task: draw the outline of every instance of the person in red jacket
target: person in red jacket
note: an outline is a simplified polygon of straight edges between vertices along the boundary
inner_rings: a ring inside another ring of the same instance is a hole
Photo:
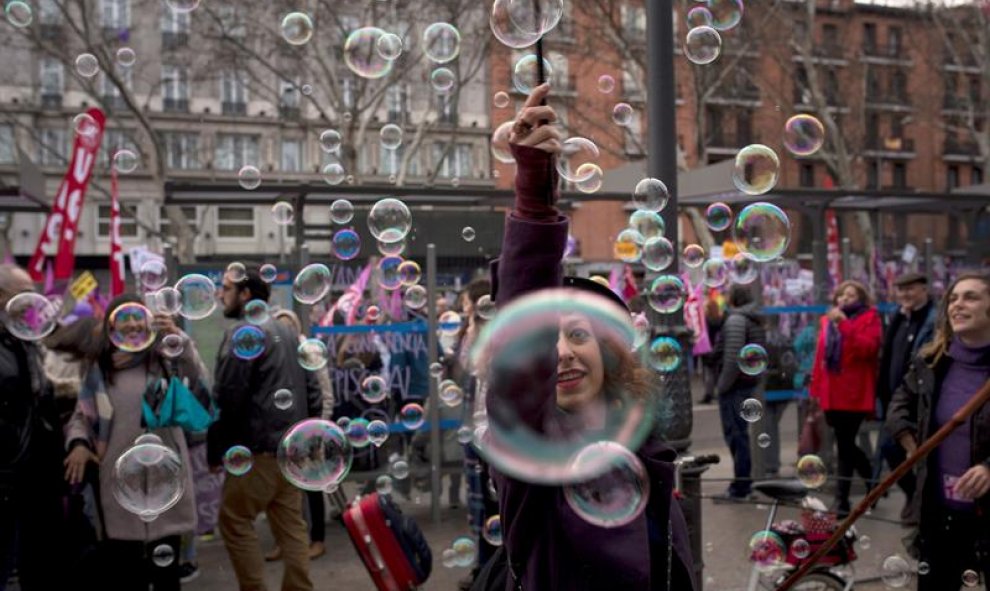
[[[849,514],[850,506],[849,498],[853,473],[858,473],[869,485],[872,477],[870,458],[856,443],[858,430],[863,421],[875,414],[875,388],[881,339],[881,321],[865,286],[857,281],[848,280],[841,283],[834,292],[832,300],[833,306],[821,320],[810,388],[811,398],[821,406],[828,424],[833,429],[838,451],[838,479],[836,490],[835,510],[841,515]]]

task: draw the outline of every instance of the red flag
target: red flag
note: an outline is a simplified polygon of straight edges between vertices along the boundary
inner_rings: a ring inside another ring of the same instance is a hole
[[[834,210],[826,208],[825,212],[828,268],[833,285],[837,285],[842,282],[841,254],[839,240],[839,233],[836,216]]]
[[[124,257],[120,237],[120,213],[118,179],[116,167],[111,166],[111,204],[110,227],[110,266],[111,280],[110,297],[114,298],[124,292],[125,287],[124,274]]]
[[[85,192],[95,164],[99,147],[102,140],[105,123],[105,116],[101,110],[93,108],[86,112],[92,119],[85,124],[88,128],[86,133],[76,133],[69,168],[59,188],[56,200],[60,207],[62,215],[60,236],[56,255],[55,276],[56,280],[69,280],[73,274],[75,259],[74,251],[78,224],[83,205]]]

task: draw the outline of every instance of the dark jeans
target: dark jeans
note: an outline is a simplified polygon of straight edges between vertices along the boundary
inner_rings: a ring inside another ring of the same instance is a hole
[[[306,491],[305,495],[308,506],[309,530],[310,542],[325,542],[325,523],[326,519],[324,505],[324,493],[321,491]]]
[[[833,430],[838,452],[838,474],[836,498],[840,505],[848,507],[853,474],[858,473],[867,483],[871,482],[873,474],[870,460],[867,455],[857,444],[857,435],[861,424],[868,417],[865,413],[846,411],[825,411],[826,422]]]
[[[741,417],[741,408],[743,401],[753,396],[755,389],[750,387],[730,390],[719,396],[718,402],[724,440],[728,447],[733,459],[734,479],[729,488],[729,494],[742,497],[748,495],[751,491],[751,465],[750,444],[748,430],[748,423]]]
[[[927,575],[918,575],[918,591],[958,591],[962,585],[962,573],[971,570],[981,575],[984,584],[990,583],[990,557],[986,554],[990,548],[990,526],[985,519],[977,519],[973,513],[956,512],[940,506],[939,500],[932,495],[926,494],[924,505],[921,512],[922,539],[920,560],[928,563],[930,568]]]
[[[101,551],[103,570],[107,583],[104,589],[126,591],[141,589],[148,589],[149,584],[153,586],[154,591],[177,591],[181,590],[180,575],[180,550],[181,536],[175,535],[146,543],[139,541],[106,540]],[[155,548],[164,543],[172,547],[174,559],[166,566],[156,566],[152,560],[152,554]]]

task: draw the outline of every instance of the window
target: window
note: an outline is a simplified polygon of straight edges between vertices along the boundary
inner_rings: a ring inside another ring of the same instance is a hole
[[[15,162],[15,146],[14,129],[11,124],[0,125],[0,164],[10,164]]]
[[[259,154],[259,141],[258,136],[238,134],[218,134],[216,139],[215,160],[215,167],[219,170],[236,170],[247,164],[257,165]]]
[[[902,49],[902,31],[900,27],[892,26],[888,28],[887,45],[888,55],[892,57],[900,57]]]
[[[185,218],[189,223],[194,233],[198,233],[199,229],[198,224],[198,208],[195,206],[181,206],[181,210]],[[167,236],[171,233],[170,225],[171,223],[168,217],[165,207],[160,207],[159,212],[159,232]]]
[[[879,189],[880,179],[882,172],[882,161],[878,161],[867,166],[867,188],[875,189]]]
[[[60,97],[63,93],[64,83],[64,71],[62,63],[55,59],[46,57],[41,59],[40,66],[40,85],[42,97],[49,96],[56,96]]]
[[[56,0],[41,0],[39,3],[39,20],[42,25],[60,25],[62,22],[63,14]]]
[[[867,116],[866,123],[866,134],[867,147],[875,147],[879,144],[880,130],[880,117],[875,113],[871,113]]]
[[[811,188],[815,187],[815,169],[813,164],[807,163],[802,163],[800,166],[800,174],[799,183],[801,188]]]
[[[134,210],[130,207],[121,207],[119,232],[121,238],[133,237],[137,237],[138,233],[138,229],[136,221],[128,213]],[[97,234],[99,238],[106,238],[110,237],[111,205],[98,205]]]
[[[806,104],[810,103],[810,93],[808,90],[808,79],[807,70],[803,67],[798,67],[795,72],[793,94],[793,100],[795,104]]]
[[[299,109],[301,100],[301,94],[298,89],[298,85],[294,82],[290,80],[280,80],[279,85],[280,108]]]
[[[113,106],[121,104],[122,93],[120,87],[113,81],[111,77],[102,72],[100,74],[100,96],[107,102]],[[128,89],[132,88],[132,68],[123,68],[114,73],[123,86]]]
[[[979,185],[983,183],[983,169],[978,166],[973,166],[971,173],[971,185]]]
[[[199,146],[199,135],[195,133],[165,132],[163,138],[165,150],[166,166],[173,169],[200,169]]]
[[[456,125],[458,120],[457,105],[452,94],[448,94],[436,94],[438,122],[441,123]]]
[[[434,143],[433,156],[433,161],[437,164],[439,172],[438,175],[444,178],[455,178],[467,177],[471,175],[471,164],[472,148],[471,144],[465,143],[458,143],[448,149],[447,143],[438,142]]]
[[[981,77],[971,77],[969,80],[969,97],[974,106],[981,104],[982,87]]]
[[[167,9],[162,11],[161,24],[161,29],[163,33],[188,33],[190,29],[190,16],[188,12],[181,12]]]
[[[341,82],[341,105],[344,110],[352,110],[355,104],[355,97],[354,80],[351,78],[344,78]]]
[[[562,89],[573,90],[573,85],[569,77],[569,64],[567,56],[559,52],[550,52],[548,61],[550,62],[553,69],[553,82],[556,88]]]
[[[723,139],[723,125],[722,127],[723,113],[719,108],[710,106],[706,108],[706,122],[707,134],[710,139],[708,144],[716,146],[720,146],[724,144]]]
[[[891,86],[890,90],[892,99],[896,102],[900,103],[907,102],[908,98],[907,87],[907,78],[905,73],[900,69],[896,69],[891,76]]]
[[[217,209],[217,238],[254,238],[255,234],[255,213],[254,208],[248,207],[227,207],[219,206]]]
[[[866,88],[867,98],[870,102],[878,100],[880,92],[880,86],[879,75],[876,68],[867,65]]]
[[[244,114],[246,111],[247,95],[247,88],[243,72],[227,70],[221,73],[221,97],[224,114]]]
[[[188,94],[188,75],[187,70],[183,67],[168,65],[163,65],[161,76],[163,106],[163,110],[168,111],[187,112],[189,107]]]
[[[960,184],[960,180],[959,167],[955,165],[950,165],[947,170],[947,175],[946,179],[947,189],[950,190],[957,188]]]
[[[131,150],[134,154],[140,156],[141,153],[132,139],[124,130],[118,129],[106,129],[100,147],[98,157],[98,161],[101,166],[109,166],[111,158],[118,150],[125,149]]]
[[[904,134],[904,117],[899,114],[893,114],[890,119],[890,134],[892,138],[903,138]]]
[[[103,27],[109,29],[126,29],[130,27],[130,0],[101,0],[101,22]]]
[[[387,120],[391,123],[404,123],[408,117],[409,103],[408,98],[409,90],[407,84],[396,84],[391,86],[387,89],[385,98],[387,111]]]
[[[622,72],[622,93],[627,96],[643,96],[643,84],[644,78],[641,70],[637,64],[631,60],[625,60]]]
[[[303,145],[301,139],[283,139],[281,143],[281,163],[280,170],[288,172],[299,172],[303,170]]]
[[[237,38],[246,36],[246,29],[236,5],[230,4],[223,4],[218,7],[217,12],[222,34],[230,37]]]
[[[837,105],[839,102],[839,91],[840,87],[837,73],[835,69],[829,69],[826,73],[826,99],[828,104],[833,105]]]
[[[736,134],[737,134],[736,141],[740,147],[752,143],[753,138],[752,127],[752,113],[747,109],[743,109],[738,112],[736,121],[737,125]]]
[[[632,6],[624,3],[621,8],[621,16],[625,33],[629,35],[645,35],[646,31],[646,12],[644,6]],[[674,18],[675,22],[679,19]]]
[[[396,150],[389,150],[382,147],[379,148],[379,174],[384,176],[397,175],[400,173],[403,159],[405,156],[405,145],[401,145]],[[407,176],[419,176],[418,151],[408,160],[406,172]]]
[[[830,53],[833,51],[837,51],[840,49],[839,34],[838,27],[833,24],[824,24],[822,30],[822,40],[824,48]]]
[[[901,162],[895,162],[893,165],[893,186],[896,188],[907,188],[907,175],[906,164]]]
[[[875,23],[864,23],[863,28],[863,48],[865,53],[871,54],[876,52],[877,44],[877,31]]]
[[[66,135],[65,129],[57,129],[47,128],[41,130],[39,136],[39,151],[38,160],[42,166],[65,166],[67,163],[66,156],[67,152]]]

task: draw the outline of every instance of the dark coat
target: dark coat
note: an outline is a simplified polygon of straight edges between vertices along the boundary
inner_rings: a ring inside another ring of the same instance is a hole
[[[646,511],[628,525],[612,528],[603,528],[587,522],[574,512],[565,500],[562,487],[523,482],[491,469],[498,491],[505,543],[511,567],[523,589],[545,591],[647,591],[675,589],[679,591],[694,589],[693,565],[684,518],[673,496],[675,450],[651,438],[636,453],[649,473],[651,489]],[[500,262],[493,266],[494,292],[500,307],[525,294],[562,285],[561,263],[569,227],[564,217],[545,223],[522,219],[511,213],[506,224]],[[533,414],[552,412],[549,406],[555,406],[556,362],[553,334],[547,357],[552,365],[541,361],[526,386],[526,402],[533,401]],[[517,160],[521,168],[540,167],[546,171],[546,157],[532,148],[522,154],[533,158],[534,162]],[[668,550],[674,558],[669,587],[667,562]],[[507,589],[515,589],[510,578]],[[529,417],[528,409],[519,414]],[[488,400],[493,399],[491,385]]]
[[[889,405],[892,394],[900,384],[904,375],[890,375],[891,356],[894,346],[893,340],[898,331],[900,324],[909,320],[896,309],[886,319],[883,341],[880,358],[880,367],[877,380],[877,397],[881,404],[881,409],[886,409]],[[934,301],[929,301],[925,309],[925,316],[915,335],[911,344],[907,362],[904,367],[906,373],[911,359],[915,359],[921,348],[932,340],[934,333],[934,329],[937,307]]]
[[[943,381],[952,362],[949,356],[945,354],[933,368],[930,359],[919,356],[914,359],[903,381],[892,397],[884,428],[896,440],[905,433],[911,433],[919,443],[928,439],[934,432],[933,418]],[[985,404],[970,418],[972,439],[970,453],[971,465],[983,463],[990,467],[990,404]],[[925,514],[921,509],[926,497],[928,474],[935,454],[931,454],[916,465],[917,490],[923,492],[913,496],[914,514],[921,516],[922,528],[925,524]],[[977,508],[987,522],[986,531],[990,532],[990,493],[977,500]],[[916,536],[911,545],[915,551],[920,540]]]

